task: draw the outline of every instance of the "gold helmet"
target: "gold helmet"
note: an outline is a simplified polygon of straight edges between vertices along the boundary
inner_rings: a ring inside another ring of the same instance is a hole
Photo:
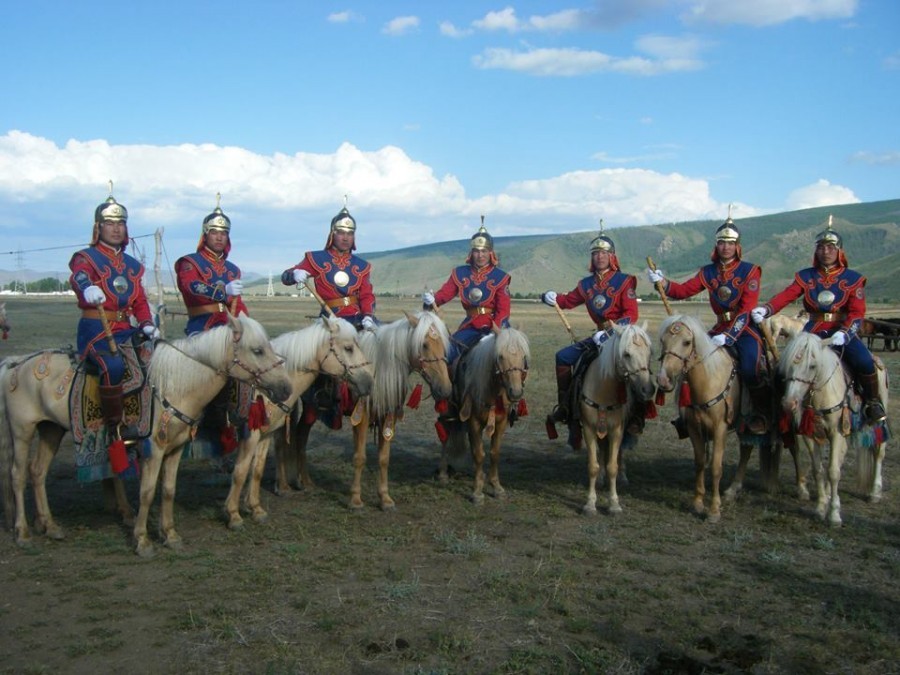
[[[216,230],[221,232],[225,232],[228,237],[223,254],[226,258],[231,248],[230,234],[231,224],[230,218],[224,213],[220,207],[221,193],[216,193],[216,207],[210,214],[205,217],[202,223],[201,235],[198,242],[197,251],[201,251],[206,245],[206,237],[211,230]]]
[[[823,244],[832,244],[838,249],[843,249],[843,241],[841,235],[832,229],[833,216],[829,215],[826,229],[818,233],[815,240],[816,245]]]
[[[487,230],[484,224],[485,215],[481,215],[481,224],[477,232],[470,238],[470,252],[467,258],[467,262],[471,264],[472,258],[472,252],[477,250],[490,252],[490,260],[493,265],[497,265],[497,258],[494,252],[494,240]]]
[[[729,204],[727,219],[715,230],[715,241],[717,245],[720,242],[732,242],[736,244],[735,257],[740,260],[742,256],[742,248],[740,242],[740,231],[734,223],[731,216],[732,208],[732,204]],[[710,258],[715,262],[719,262],[719,257],[718,250],[714,247]]]
[[[598,236],[591,241],[591,253],[598,251],[604,251],[611,254],[615,254],[615,247],[614,243],[610,237],[604,234],[603,219],[600,219],[600,227]]]
[[[354,218],[350,213],[347,207],[347,195],[345,195],[345,201],[344,206],[337,215],[332,218],[328,238],[325,246],[326,250],[332,246],[335,232],[340,231],[354,235],[354,240],[350,250],[356,250],[355,242],[356,222]]]
[[[109,187],[109,197],[95,208],[93,231],[91,243],[93,245],[99,242],[99,227],[101,223],[108,221],[126,223],[126,228],[125,238],[122,245],[124,247],[129,241],[127,230],[127,224],[128,212],[124,205],[117,202],[113,195],[113,183],[111,179],[108,183]]]

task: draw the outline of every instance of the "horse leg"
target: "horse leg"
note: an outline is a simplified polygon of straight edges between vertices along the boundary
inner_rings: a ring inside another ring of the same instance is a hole
[[[133,537],[135,545],[135,552],[141,557],[147,558],[152,557],[155,553],[153,545],[147,533],[147,526],[149,511],[155,497],[157,483],[162,462],[162,451],[152,442],[152,451],[150,456],[143,461],[140,480],[140,504],[133,531]]]
[[[166,547],[177,550],[182,547],[182,539],[175,529],[174,520],[174,502],[176,487],[177,473],[182,454],[180,447],[164,455],[162,464],[163,480],[160,513],[159,533],[161,540]]]
[[[795,472],[795,481],[798,499],[802,501],[810,501],[810,496],[808,485],[807,474],[803,468],[800,457],[800,450],[799,445],[801,441],[806,448],[811,461],[814,461],[811,447],[806,443],[797,438],[793,447],[790,448],[794,464]]]
[[[468,421],[468,433],[473,462],[474,482],[473,491],[470,498],[473,503],[477,505],[483,504],[484,498],[483,490],[484,486],[484,476],[483,467],[485,454],[484,452],[483,439],[484,419],[479,415],[473,414]]]
[[[610,426],[608,435],[606,441],[606,472],[608,487],[609,514],[614,515],[622,513],[622,508],[619,502],[617,491],[617,481],[619,474],[619,468],[618,459],[621,447],[625,421],[623,418],[618,423],[614,423]]]
[[[740,453],[739,464],[731,484],[724,492],[724,497],[726,502],[734,502],[743,489],[743,483],[750,458],[752,454],[752,445],[746,444],[740,444]]]
[[[380,500],[380,506],[383,511],[394,510],[395,504],[389,494],[388,487],[388,470],[389,466],[391,441],[386,439],[382,433],[379,438],[379,445],[378,460],[379,464],[378,493]]]
[[[806,443],[812,458],[812,469],[816,485],[817,493],[817,497],[815,510],[818,517],[824,521],[827,515],[828,505],[828,488],[826,484],[826,473],[824,469],[823,463],[824,446],[814,442],[806,437],[803,437],[803,442]]]
[[[315,487],[308,471],[307,452],[309,436],[313,425],[301,423],[297,428],[291,439],[293,464],[292,471],[288,473],[287,478],[296,488],[311,489]],[[368,427],[368,418],[364,414],[364,422],[358,425],[362,430],[363,438]]]
[[[874,471],[870,485],[869,500],[873,502],[878,502],[882,499],[883,483],[882,472],[883,462],[886,452],[886,443],[880,443],[873,449],[874,453]]]
[[[711,523],[717,523],[721,518],[721,502],[720,485],[723,469],[723,460],[727,434],[727,426],[723,419],[717,426],[713,436],[713,453],[711,469],[711,477],[712,489],[711,504],[707,517],[707,521]]]
[[[253,430],[250,435],[239,443],[237,451],[238,455],[232,473],[230,488],[224,504],[224,509],[228,530],[240,530],[243,526],[243,520],[240,514],[240,497],[253,460],[254,454],[259,441],[260,430]]]
[[[502,499],[506,498],[507,494],[505,489],[501,485],[499,477],[499,461],[501,444],[508,424],[508,417],[506,412],[496,420],[494,432],[491,437],[491,460],[488,481],[492,488],[493,497]]]
[[[366,458],[366,436],[368,427],[361,424],[353,428],[354,446],[354,453],[352,461],[354,472],[351,488],[351,497],[349,506],[354,509],[359,509],[363,507],[363,502],[361,495],[362,474],[365,468]],[[379,438],[381,438],[380,427],[377,431]]]
[[[28,458],[30,446],[30,442],[35,430],[33,426],[24,433],[15,430],[12,437],[14,453],[12,465],[10,472],[15,501],[15,520],[14,527],[17,545],[21,547],[29,547],[32,543],[31,535],[27,520],[25,501],[25,492],[28,475]],[[7,442],[5,438],[3,442]]]
[[[831,526],[840,526],[842,523],[840,512],[839,481],[840,483],[842,465],[846,451],[846,439],[835,430],[830,433],[830,444],[831,448],[828,472],[830,493],[830,502],[828,510],[828,521]]]
[[[130,528],[134,523],[135,515],[130,502],[128,500],[124,482],[116,476],[110,480],[113,488],[113,498],[115,505],[115,509],[120,515],[125,526]]]
[[[625,452],[620,442],[617,455],[618,467],[618,476],[617,480],[620,487],[626,487],[630,484],[626,473],[625,458]]]
[[[586,447],[588,476],[588,494],[587,501],[582,508],[582,515],[595,516],[597,513],[596,505],[597,501],[596,483],[600,472],[600,465],[597,458],[598,450],[598,440],[595,421],[583,412],[582,423],[583,439]],[[596,414],[590,416],[595,418]]]
[[[37,426],[38,440],[37,449],[30,463],[30,471],[35,507],[34,529],[39,533],[43,533],[49,538],[55,540],[61,540],[65,538],[64,530],[54,521],[50,508],[46,490],[46,480],[52,460],[55,456],[66,430],[54,424],[42,423]]]
[[[700,430],[696,428],[696,424],[689,424],[688,428],[690,438],[694,452],[695,474],[695,491],[692,503],[692,509],[695,514],[699,516],[704,514],[706,510],[704,503],[705,491],[705,483],[706,445]]]
[[[268,519],[268,514],[261,504],[261,483],[271,443],[272,435],[268,433],[259,439],[253,459],[251,480],[248,489],[246,505],[250,512],[253,521],[259,524],[265,523]]]

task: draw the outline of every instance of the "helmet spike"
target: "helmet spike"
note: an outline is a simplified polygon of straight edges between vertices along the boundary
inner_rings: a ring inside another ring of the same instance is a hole
[[[113,197],[113,181],[109,178],[108,183],[109,197]]]

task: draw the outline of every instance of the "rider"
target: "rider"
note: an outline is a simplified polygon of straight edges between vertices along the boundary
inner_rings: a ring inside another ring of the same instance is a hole
[[[214,211],[204,218],[201,233],[196,252],[179,258],[175,264],[177,284],[190,317],[184,332],[189,335],[228,323],[227,311],[231,311],[234,316],[241,312],[248,313],[241,297],[242,290],[241,271],[234,263],[227,260],[231,247],[230,237],[231,221],[220,208],[221,195],[217,194],[217,203]]]
[[[849,268],[841,235],[832,229],[832,217],[829,216],[827,227],[816,236],[813,266],[796,272],[793,282],[765,304],[754,308],[751,313],[754,322],[759,323],[765,318],[778,312],[791,302],[802,296],[804,308],[810,316],[803,330],[831,340],[831,346],[840,348],[838,352],[860,386],[865,404],[865,415],[868,422],[874,424],[883,421],[886,415],[883,403],[880,399],[876,366],[872,355],[858,335],[866,310],[865,291],[866,277]]]
[[[443,305],[458,296],[466,313],[465,317],[451,338],[448,360],[451,366],[460,355],[466,352],[483,337],[491,333],[495,326],[499,328],[507,327],[510,314],[509,275],[497,266],[498,260],[494,250],[493,239],[484,226],[484,216],[482,216],[479,231],[471,237],[471,248],[465,264],[454,268],[446,282],[436,292],[426,291],[422,297],[424,309],[431,309]]]
[[[736,358],[738,371],[744,384],[748,387],[753,410],[745,425],[751,434],[765,434],[769,427],[765,412],[771,408],[771,393],[764,375],[764,350],[759,330],[749,321],[749,312],[758,302],[762,270],[756,265],[741,259],[740,233],[729,214],[728,218],[715,232],[716,243],[711,256],[712,263],[704,266],[688,281],[681,283],[666,280],[662,270],[647,269],[648,280],[654,284],[662,282],[667,296],[673,299],[687,299],[707,290],[711,307],[716,316],[716,323],[709,332],[713,342],[717,347],[727,346]]]
[[[356,222],[345,206],[332,220],[328,239],[323,250],[306,252],[302,261],[282,273],[282,281],[284,285],[304,284],[310,277],[314,278],[316,291],[328,307],[339,317],[349,321],[359,330],[373,329],[379,324],[374,317],[376,302],[370,279],[371,264],[352,253],[356,248],[355,243]],[[323,307],[322,314],[328,313]]]
[[[90,246],[75,253],[68,264],[71,270],[70,282],[82,313],[77,330],[77,346],[82,357],[98,368],[100,380],[99,388],[101,411],[109,433],[111,461],[116,464],[113,444],[124,449],[117,441],[136,440],[138,436],[135,429],[123,426],[123,381],[126,364],[118,347],[114,351],[110,343],[122,344],[132,339],[138,328],[146,339],[157,339],[161,334],[156,326],[142,285],[143,265],[124,251],[129,241],[127,226],[127,209],[112,196],[111,180],[109,197],[95,209],[93,231]],[[132,317],[137,322],[137,329],[131,324]]]
[[[584,354],[599,348],[610,338],[609,331],[612,324],[629,325],[638,319],[638,307],[635,290],[637,281],[635,277],[621,272],[613,240],[603,232],[602,221],[599,235],[591,241],[591,260],[589,268],[591,275],[582,279],[574,289],[563,295],[549,289],[540,297],[545,304],[563,309],[572,309],[584,304],[596,326],[596,331],[589,337],[556,351],[556,373],[558,404],[549,418],[551,422],[568,423],[570,418],[569,405],[574,368]],[[634,431],[640,431],[643,427],[643,415]]]

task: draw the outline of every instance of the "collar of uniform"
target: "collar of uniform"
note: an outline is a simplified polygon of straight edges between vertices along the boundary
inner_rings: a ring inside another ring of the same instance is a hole
[[[819,263],[816,263],[816,268],[824,275],[828,277],[834,276],[841,272],[844,268],[839,263],[835,263],[833,266],[827,267]]]
[[[605,270],[601,271],[597,269],[594,273],[595,277],[598,282],[602,282],[607,280],[614,272],[613,268],[610,267]]]
[[[110,258],[115,258],[119,256],[122,252],[122,247],[114,247],[109,245],[101,241],[97,241],[99,242],[95,245],[97,249],[105,255]]]
[[[736,257],[727,263],[719,262],[717,266],[719,270],[724,271],[731,271],[737,267],[740,263],[740,259]]]
[[[212,262],[216,263],[221,261],[225,259],[225,253],[217,253],[210,249],[206,246],[204,246],[199,253]]]
[[[470,264],[470,268],[472,271],[472,278],[477,281],[479,281],[483,279],[492,271],[493,267],[490,263],[480,268],[476,268],[473,264]]]
[[[346,252],[340,252],[337,248],[332,246],[328,250],[332,258],[337,265],[341,267],[344,267],[348,265],[350,260],[351,255],[352,255],[350,251]]]

